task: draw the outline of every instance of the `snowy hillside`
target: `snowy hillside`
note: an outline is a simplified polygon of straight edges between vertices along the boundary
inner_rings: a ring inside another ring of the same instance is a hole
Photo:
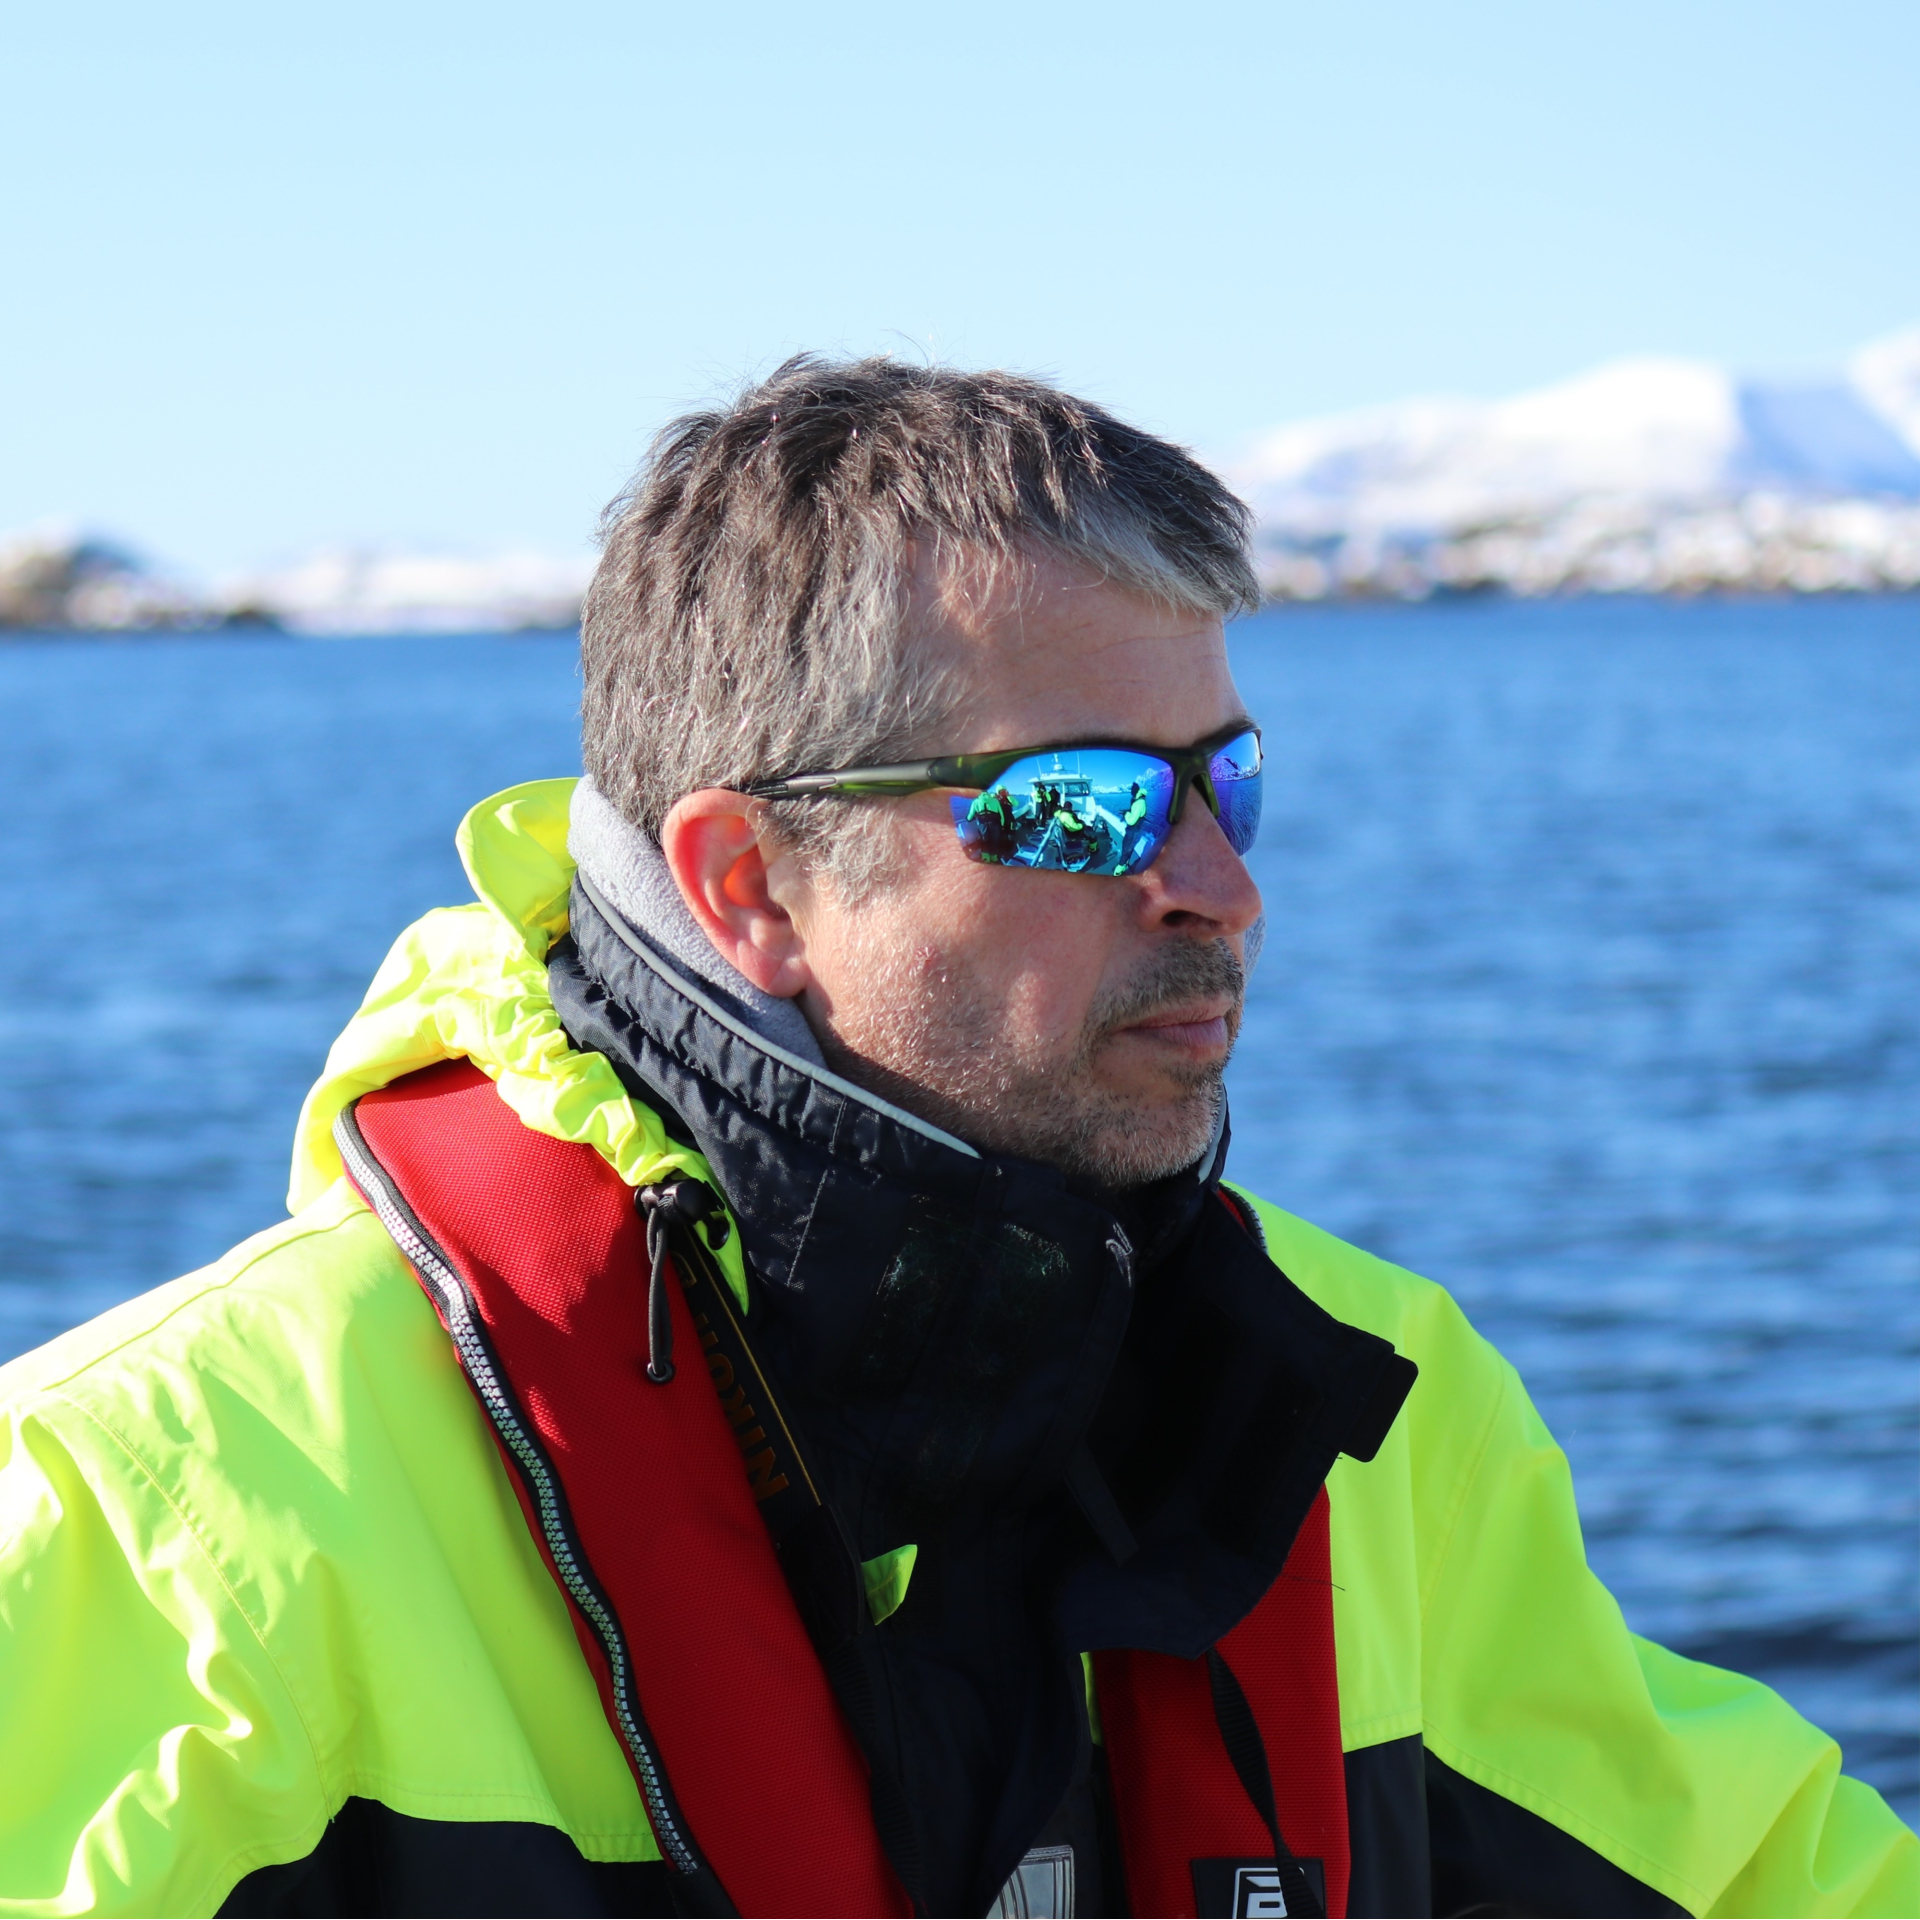
[[[157,570],[124,544],[60,522],[0,536],[0,629],[120,631],[204,626],[213,618],[203,600],[189,584]]]
[[[1628,359],[1508,400],[1425,399],[1290,425],[1257,437],[1221,469],[1257,512],[1263,583],[1276,598],[1313,599],[1349,594],[1412,597],[1493,589],[1521,593],[1920,590],[1920,325],[1867,345],[1832,379],[1794,382],[1742,379],[1701,361]],[[325,634],[524,630],[574,624],[594,558],[515,550],[479,556],[334,550],[208,588],[153,564],[118,539],[50,524],[0,539],[0,630],[111,631],[261,627]]]
[[[228,609],[255,610],[291,630],[321,634],[484,631],[566,627],[575,624],[595,556],[558,557],[531,551],[509,552],[483,558],[332,551],[318,554],[294,566],[230,581],[218,597]]]
[[[574,625],[594,562],[591,555],[559,556],[523,550],[482,557],[327,550],[292,565],[232,579],[212,590],[158,567],[120,541],[64,526],[51,525],[0,538],[0,630],[136,632],[217,628],[283,629],[316,635],[500,631],[565,628]]]
[[[1629,359],[1506,401],[1420,400],[1281,428],[1257,439],[1225,471],[1258,513],[1270,583],[1277,592],[1312,597],[1343,590],[1406,592],[1497,584],[1532,592],[1576,588],[1920,586],[1920,326],[1863,348],[1841,377],[1796,383],[1738,379],[1709,364],[1673,359]]]

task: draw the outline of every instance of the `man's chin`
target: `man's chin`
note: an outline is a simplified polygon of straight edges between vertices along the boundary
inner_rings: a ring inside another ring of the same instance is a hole
[[[1169,1051],[1116,1043],[1114,1034],[1091,1057],[968,1084],[968,1076],[930,1071],[908,1073],[837,1043],[827,1045],[829,1063],[846,1077],[989,1153],[1009,1154],[1052,1165],[1071,1176],[1117,1192],[1137,1188],[1190,1168],[1211,1144],[1223,1096],[1223,1061],[1218,1058],[1167,1056]]]
[[[1204,1085],[1187,1089],[1180,1100],[1152,1105],[1110,1098],[1088,1103],[1083,1123],[1071,1138],[1044,1156],[1068,1173],[1116,1191],[1133,1190],[1192,1168],[1213,1142],[1224,1092],[1216,1073]]]

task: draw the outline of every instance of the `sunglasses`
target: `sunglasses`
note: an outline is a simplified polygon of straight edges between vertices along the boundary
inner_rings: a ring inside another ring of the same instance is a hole
[[[1123,877],[1143,872],[1155,860],[1181,816],[1189,790],[1197,788],[1236,854],[1245,854],[1255,841],[1262,808],[1263,760],[1260,729],[1236,724],[1188,748],[1160,748],[1118,743],[1036,748],[951,756],[912,764],[809,773],[753,784],[745,790],[757,798],[867,797],[945,788],[963,789],[949,801],[960,842],[970,857],[985,864]]]

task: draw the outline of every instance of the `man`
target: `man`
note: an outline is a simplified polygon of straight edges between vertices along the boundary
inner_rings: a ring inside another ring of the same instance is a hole
[[[968,810],[968,824],[973,830],[966,838],[966,846],[979,858],[991,861],[1007,861],[1017,849],[1016,829],[1017,807],[1005,787],[997,787],[973,799]]]
[[[8,1912],[1900,1913],[1920,1907],[1920,1848],[1834,1748],[1766,1689],[1635,1640],[1585,1565],[1566,1468],[1512,1374],[1437,1290],[1225,1185],[1224,1073],[1263,922],[1243,856],[1259,820],[1259,730],[1234,691],[1221,624],[1255,602],[1243,509],[1186,455],[1054,390],[1005,376],[798,360],[727,407],[672,427],[608,526],[583,629],[585,782],[538,781],[477,806],[458,842],[478,896],[405,932],[332,1052],[299,1122],[289,1223],[7,1368],[0,1902]],[[967,855],[974,801],[1094,746],[1110,810],[1149,795],[1114,871],[1074,874]]]

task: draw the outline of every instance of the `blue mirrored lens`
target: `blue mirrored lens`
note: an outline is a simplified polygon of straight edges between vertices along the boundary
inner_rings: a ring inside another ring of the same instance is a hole
[[[1166,764],[1125,748],[1064,749],[1027,757],[1007,768],[991,789],[977,796],[955,796],[949,801],[961,841],[971,857],[983,862],[1051,870],[1126,875],[1144,871],[1165,843],[1174,776]]]
[[[1224,835],[1236,853],[1245,854],[1254,844],[1260,823],[1263,793],[1263,758],[1258,735],[1248,731],[1216,751],[1209,761],[1209,772],[1219,804],[1219,819]]]

